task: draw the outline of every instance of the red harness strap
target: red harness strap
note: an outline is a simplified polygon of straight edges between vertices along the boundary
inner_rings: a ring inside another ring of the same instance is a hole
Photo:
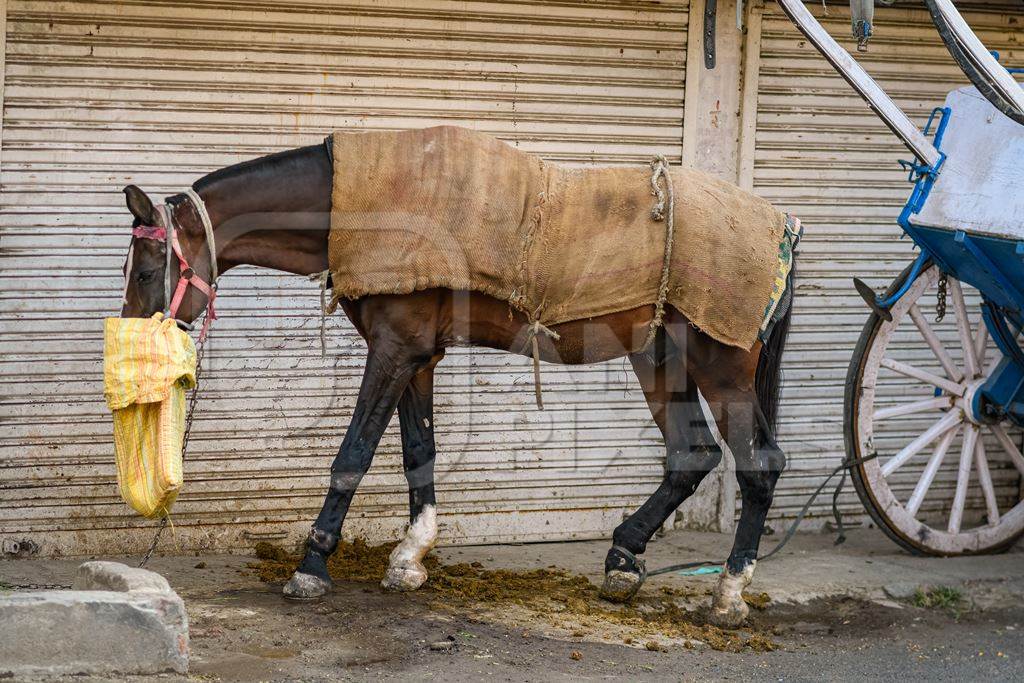
[[[168,309],[169,318],[175,319],[188,286],[191,285],[207,296],[206,315],[200,333],[199,340],[204,341],[212,321],[217,319],[214,307],[214,303],[216,296],[216,288],[208,284],[199,277],[187,262],[178,239],[176,231],[172,231],[171,247],[179,262],[180,276],[170,301]],[[140,225],[133,229],[133,236],[137,238],[154,240],[167,243],[167,230],[161,227]]]
[[[133,236],[139,238],[150,239],[162,242],[166,240],[166,229],[161,227],[138,225],[133,230]]]

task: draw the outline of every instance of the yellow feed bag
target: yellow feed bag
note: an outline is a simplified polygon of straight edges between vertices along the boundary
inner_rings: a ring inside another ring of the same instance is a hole
[[[185,391],[196,385],[196,352],[192,339],[171,320],[158,313],[149,319],[127,318],[106,318],[104,332],[104,395],[113,415],[115,455],[120,493],[127,504],[147,518],[158,518],[167,515],[183,483],[182,446],[185,424]]]

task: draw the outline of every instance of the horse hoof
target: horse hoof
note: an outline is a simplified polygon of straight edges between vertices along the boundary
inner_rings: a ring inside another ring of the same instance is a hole
[[[611,602],[620,603],[627,602],[635,596],[644,582],[644,577],[637,573],[618,570],[613,570],[606,573],[603,584],[599,593],[600,597]]]
[[[298,601],[309,601],[318,599],[324,596],[330,589],[330,583],[316,576],[297,571],[285,585],[282,592],[285,598]]]
[[[739,598],[738,600],[725,601],[716,599],[713,604],[709,616],[709,622],[715,626],[728,629],[737,628],[743,624],[749,615],[749,608],[743,599]]]
[[[389,566],[385,576],[381,583],[382,587],[387,590],[398,591],[412,591],[417,589],[423,585],[428,577],[426,570],[418,563],[414,565],[407,565]]]
[[[738,573],[733,573],[725,565],[714,590],[709,620],[714,625],[725,628],[736,628],[744,622],[749,614],[749,608],[742,596],[742,591],[750,585],[754,574],[755,562],[751,563]]]

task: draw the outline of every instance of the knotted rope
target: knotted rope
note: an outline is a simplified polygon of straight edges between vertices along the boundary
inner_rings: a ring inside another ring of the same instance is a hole
[[[527,344],[532,345],[532,350],[535,396],[536,402],[538,409],[543,410],[542,392],[541,388],[538,334],[542,333],[554,340],[559,340],[561,335],[544,325],[539,320],[539,308],[531,324],[528,329]]]
[[[668,292],[671,261],[674,239],[674,190],[667,161],[664,156],[658,155],[650,163],[652,170],[651,180],[652,194],[657,197],[657,201],[651,211],[651,216],[654,221],[666,221],[666,243],[657,300],[655,306],[655,314],[649,326],[648,334],[643,347],[648,347],[654,340],[658,329],[664,322],[665,308]],[[664,181],[665,189],[660,186],[659,181]]]
[[[320,294],[320,326],[319,333],[321,354],[322,359],[326,357],[326,334],[325,330],[326,326],[327,309],[326,296],[327,284],[331,274],[330,269],[309,275],[309,281],[319,282]]]

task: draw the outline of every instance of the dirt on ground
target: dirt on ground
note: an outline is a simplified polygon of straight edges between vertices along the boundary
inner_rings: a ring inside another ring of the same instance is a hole
[[[488,615],[502,621],[510,608],[516,608],[521,618],[534,619],[546,625],[566,629],[578,636],[589,634],[605,641],[619,640],[628,644],[641,643],[649,650],[658,650],[680,642],[685,648],[706,645],[716,650],[732,652],[748,651],[767,652],[778,647],[769,634],[755,629],[724,630],[708,623],[702,609],[692,606],[696,599],[706,600],[707,592],[665,587],[653,594],[646,593],[621,606],[600,599],[597,587],[587,578],[554,566],[529,570],[486,569],[478,562],[444,565],[431,554],[423,560],[430,578],[420,590],[446,609]],[[360,539],[342,543],[327,564],[333,581],[377,584],[385,572],[394,543],[372,546]],[[260,542],[254,548],[258,561],[247,566],[263,582],[275,584],[288,581],[302,557],[270,543]],[[766,593],[743,595],[752,608],[764,609],[771,600]]]
[[[280,589],[299,559],[295,548],[260,544],[259,557],[234,555],[154,556],[147,567],[165,576],[185,602],[190,624],[191,672],[186,676],[129,677],[133,683],[167,682],[300,681],[564,681],[617,679],[665,681],[746,680],[1024,680],[1024,572],[1019,552],[980,558],[912,558],[898,551],[874,530],[864,530],[839,548],[819,535],[798,535],[788,550],[760,567],[749,602],[767,609],[753,609],[744,629],[720,632],[708,626],[703,617],[715,576],[664,574],[650,578],[632,604],[622,608],[595,597],[608,541],[439,548],[427,562],[433,577],[417,592],[397,593],[381,589],[391,545],[346,544],[332,562],[334,589],[318,602],[298,603],[283,599]],[[27,590],[51,585],[70,586],[81,558],[0,561],[0,590]],[[685,558],[712,556],[731,540],[719,534],[675,531],[648,547],[647,562],[657,568]],[[772,650],[750,642],[756,636],[771,642]],[[75,676],[74,682],[110,679]]]
[[[226,681],[249,680],[520,680],[539,681],[617,678],[675,681],[762,677],[791,680],[890,680],[894,679],[1019,680],[1023,609],[1009,603],[1000,589],[986,607],[964,596],[957,601],[936,590],[883,604],[850,597],[818,599],[802,604],[771,604],[765,611],[753,610],[747,627],[736,631],[717,630],[704,622],[699,608],[708,602],[709,581],[690,586],[647,584],[632,605],[621,607],[602,602],[588,578],[552,567],[536,570],[485,569],[474,562],[431,562],[432,580],[414,593],[392,593],[379,587],[391,546],[345,545],[333,565],[335,588],[320,603],[293,603],[280,598],[281,583],[289,577],[299,557],[284,550],[262,547],[257,560],[231,562],[240,583],[226,589],[228,565],[215,561],[201,571],[178,572],[193,627],[193,679]],[[770,642],[770,648],[749,642],[759,636]]]

